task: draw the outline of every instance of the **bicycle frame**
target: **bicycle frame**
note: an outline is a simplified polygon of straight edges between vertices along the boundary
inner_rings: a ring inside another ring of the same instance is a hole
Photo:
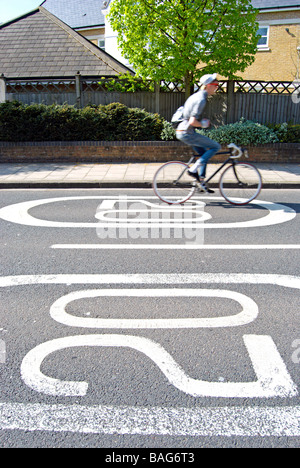
[[[231,151],[226,151],[222,152],[218,152],[217,155],[226,154],[230,155],[226,161],[207,179],[205,179],[205,182],[208,182],[226,166],[229,162],[234,166],[235,164],[235,157],[232,157],[232,155]],[[193,155],[187,163],[188,166],[201,156],[195,155]],[[183,170],[183,171],[177,179],[177,180],[173,182],[177,183],[180,180],[184,173],[186,172],[187,168]]]
[[[236,205],[241,205],[246,204],[255,199],[260,192],[262,185],[262,179],[258,170],[253,164],[247,163],[241,163],[236,160],[243,156],[248,159],[248,154],[247,149],[238,147],[232,143],[228,145],[229,150],[216,153],[218,155],[227,155],[228,157],[209,177],[205,179],[204,183],[210,182],[216,175],[220,173],[219,182],[219,188],[222,196],[230,203]],[[183,203],[190,198],[198,187],[202,191],[211,192],[200,180],[200,185],[195,181],[185,180],[181,180],[191,164],[201,157],[201,154],[194,154],[188,162],[174,161],[168,162],[159,168],[154,177],[152,185],[155,193],[161,200],[169,204],[178,203]],[[186,194],[182,191],[179,199],[174,200],[160,191],[169,188],[181,188],[186,190]],[[239,192],[235,191],[233,195],[230,191],[237,188]],[[167,175],[164,174],[165,167],[168,167]],[[169,169],[176,166],[175,172]],[[175,176],[176,170],[178,171],[179,175]]]
[[[230,162],[234,167],[235,163],[235,159],[234,159],[230,156],[213,174],[207,179],[205,180],[207,183],[217,174]],[[229,152],[220,152],[216,154],[232,154]],[[234,171],[235,173],[235,170]]]

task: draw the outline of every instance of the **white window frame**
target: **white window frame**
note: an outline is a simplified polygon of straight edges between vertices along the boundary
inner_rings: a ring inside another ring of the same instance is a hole
[[[103,34],[99,35],[91,36],[83,36],[87,39],[91,41],[97,41],[97,46],[100,48],[105,51],[105,35]],[[101,47],[100,44],[102,42],[104,42],[104,47]]]
[[[98,47],[105,51],[105,35],[102,35],[98,37]],[[103,45],[100,44],[102,43]]]
[[[270,26],[266,24],[259,24],[259,28],[258,32],[261,29],[265,29],[267,30],[266,34],[262,35],[261,33],[262,38],[266,38],[266,43],[264,44],[257,44],[257,49],[260,50],[269,50],[269,36]]]

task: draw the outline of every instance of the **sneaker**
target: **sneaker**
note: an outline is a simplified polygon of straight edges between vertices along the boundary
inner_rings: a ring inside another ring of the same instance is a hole
[[[198,182],[202,182],[200,180],[200,178],[197,172],[192,172],[189,170],[187,170],[187,174],[191,177],[195,178]]]
[[[207,186],[203,178],[201,180],[199,177],[200,181],[200,185],[204,192],[205,191],[207,193],[214,193],[216,192],[208,187]]]

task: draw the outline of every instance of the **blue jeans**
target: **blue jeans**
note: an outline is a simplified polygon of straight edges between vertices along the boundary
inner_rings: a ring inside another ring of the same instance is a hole
[[[199,174],[200,177],[205,177],[207,164],[210,158],[216,154],[222,147],[216,142],[201,134],[194,132],[177,131],[176,134],[177,139],[190,146],[192,146],[193,149],[200,157],[196,164],[198,170],[200,167]]]

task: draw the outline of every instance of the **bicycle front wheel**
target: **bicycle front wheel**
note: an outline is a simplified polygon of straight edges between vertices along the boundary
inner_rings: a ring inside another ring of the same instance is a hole
[[[222,195],[229,203],[236,205],[243,205],[247,204],[256,198],[260,193],[262,186],[262,178],[257,168],[249,163],[236,162],[225,169],[220,178],[219,184],[219,188]]]
[[[196,188],[193,184],[192,180],[186,173],[189,166],[182,162],[171,161],[164,164],[159,168],[154,176],[152,185],[155,193],[163,202],[170,204],[178,204],[183,203],[189,199],[194,193]]]

